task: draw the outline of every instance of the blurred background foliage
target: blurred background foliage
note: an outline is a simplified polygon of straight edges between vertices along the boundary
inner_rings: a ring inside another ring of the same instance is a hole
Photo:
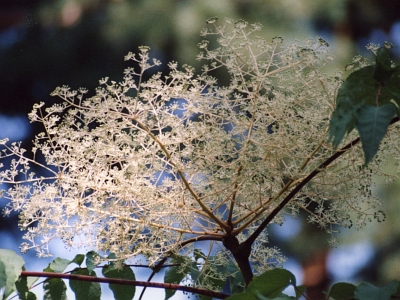
[[[337,58],[335,68],[342,69],[356,53],[366,54],[364,47],[368,42],[381,43],[387,39],[395,44],[395,53],[399,54],[400,36],[400,1],[383,0],[185,0],[0,0],[0,139],[10,134],[21,134],[25,127],[31,129],[24,134],[27,149],[33,136],[41,128],[35,128],[34,124],[27,125],[26,116],[35,102],[52,100],[49,95],[56,86],[67,84],[73,88],[86,87],[93,91],[100,78],[108,76],[116,81],[122,78],[123,70],[128,65],[122,58],[130,51],[135,52],[139,45],[151,46],[151,55],[163,61],[164,65],[160,70],[165,71],[166,62],[173,60],[200,68],[200,63],[195,59],[198,52],[197,44],[202,40],[199,33],[208,18],[215,16],[221,18],[244,19],[250,23],[257,22],[263,24],[262,35],[267,39],[280,35],[287,40],[321,36],[331,44],[331,50]],[[331,250],[326,248],[328,236],[323,231],[298,220],[291,220],[282,228],[271,228],[270,243],[283,247],[283,252],[298,260],[304,282],[319,289],[331,280],[353,280],[364,279],[379,283],[400,278],[400,220],[397,216],[400,211],[399,191],[398,184],[388,187],[381,183],[373,190],[384,198],[388,217],[385,223],[369,226],[366,230],[358,232],[351,230],[341,234],[341,248]],[[11,234],[16,243],[20,243],[20,234],[15,227],[16,219],[0,217],[0,231]],[[340,265],[338,249],[342,249],[354,260]],[[337,269],[338,265],[345,269],[340,273]],[[360,257],[365,257],[362,263],[358,262]],[[8,247],[0,241],[0,247]],[[357,242],[361,247],[353,247]]]

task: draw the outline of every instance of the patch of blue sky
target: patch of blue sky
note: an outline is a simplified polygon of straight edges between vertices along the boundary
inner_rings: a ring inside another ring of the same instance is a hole
[[[280,225],[275,224],[268,229],[271,230],[271,234],[272,234],[282,240],[288,240],[295,237],[300,231],[302,227],[302,223],[300,219],[293,218],[285,215],[285,222],[281,225]]]
[[[400,57],[400,22],[395,22],[392,26],[389,32],[387,33],[380,29],[376,29],[372,30],[369,36],[364,38],[359,39],[357,43],[358,47],[358,52],[365,56],[371,56],[371,52],[364,47],[370,43],[382,45],[384,41],[385,42],[390,42],[394,44],[394,48],[392,49],[392,53],[398,57]]]
[[[10,138],[9,139],[10,142],[21,141],[29,135],[30,131],[30,125],[29,121],[27,117],[23,115],[17,115],[11,116],[0,114],[0,139]]]
[[[360,270],[368,264],[373,258],[375,252],[372,243],[368,241],[360,241],[360,242],[348,245],[342,245],[337,248],[331,250],[329,254],[327,264],[329,272],[333,275],[335,281],[352,281],[357,280],[355,277]]]
[[[21,26],[13,26],[11,27],[0,31],[0,48],[7,49],[11,47],[20,41],[21,41],[23,37],[25,32],[22,28]]]
[[[393,43],[395,47],[392,50],[394,54],[398,57],[400,57],[400,22],[396,22],[392,27],[389,34],[389,41]]]

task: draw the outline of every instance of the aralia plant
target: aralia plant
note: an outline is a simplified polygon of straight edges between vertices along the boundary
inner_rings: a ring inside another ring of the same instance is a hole
[[[116,82],[104,77],[93,95],[88,96],[85,88],[74,90],[67,86],[59,87],[51,94],[61,100],[50,106],[36,104],[29,116],[31,122],[41,122],[44,131],[35,137],[31,151],[26,151],[21,143],[8,143],[7,139],[2,141],[0,180],[3,188],[2,196],[10,201],[3,213],[19,212],[21,229],[26,230],[21,248],[22,253],[34,248],[40,257],[49,255],[49,241],[59,237],[67,247],[86,246],[96,251],[94,266],[106,260],[122,268],[122,262],[133,263],[143,261],[157,273],[167,262],[173,264],[166,273],[165,283],[189,282],[194,287],[210,290],[219,290],[230,281],[230,292],[241,292],[246,285],[251,291],[252,277],[281,266],[285,259],[278,248],[268,246],[268,224],[283,224],[287,215],[296,217],[302,210],[308,214],[308,220],[332,234],[328,241],[332,246],[338,242],[335,233],[338,226],[362,228],[370,220],[383,221],[385,216],[381,209],[382,202],[371,194],[372,174],[390,176],[381,171],[391,154],[396,161],[399,140],[397,120],[400,113],[400,70],[390,59],[390,44],[368,46],[376,56],[375,64],[357,56],[347,68],[355,70],[343,81],[341,71],[328,72],[327,67],[334,58],[328,51],[328,43],[320,38],[284,43],[280,36],[268,41],[258,36],[262,25],[228,20],[222,25],[213,17],[201,34],[206,39],[199,44],[201,51],[197,58],[205,63],[199,74],[187,64],[180,68],[175,61],[168,64],[169,72],[146,76],[150,69],[162,63],[156,59],[150,59],[149,47],[140,47],[138,54],[130,53],[124,58],[133,64],[125,70],[123,81]],[[198,242],[209,241],[209,250],[199,249]],[[294,285],[290,275],[282,272],[285,282]],[[216,77],[224,78],[225,85],[220,84]],[[260,298],[271,294],[260,292]],[[374,159],[380,148],[379,157]]]

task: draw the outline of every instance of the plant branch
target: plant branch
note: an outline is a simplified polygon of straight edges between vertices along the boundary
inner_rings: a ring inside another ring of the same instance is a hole
[[[222,241],[223,237],[209,236],[202,236],[198,237],[195,237],[184,241],[180,243],[177,247],[178,250],[188,244],[193,243],[197,241],[202,241],[206,240],[209,241],[213,240],[218,241]],[[165,263],[168,259],[172,253],[170,252],[169,252],[151,269],[153,270],[149,277],[147,282],[150,282],[156,273],[157,273],[163,268]],[[146,287],[144,287],[140,295],[139,300],[141,300],[146,290]]]
[[[241,247],[250,247],[261,233],[266,227],[275,217],[290,201],[300,190],[318,174],[322,171],[334,161],[354,146],[360,142],[360,138],[357,138],[349,143],[331,156],[327,159],[295,187],[278,205],[267,217],[261,224],[246,241],[241,244]],[[396,123],[400,118],[396,117],[391,120],[390,124]]]
[[[149,128],[134,116],[131,116],[123,113],[119,113],[135,121],[139,126],[143,130],[157,143],[163,152],[166,156],[169,162],[172,166],[176,168],[177,172],[180,176],[186,188],[192,195],[198,203],[204,212],[208,215],[210,219],[215,221],[220,227],[226,230],[229,230],[229,226],[221,220],[208,208],[206,206],[195,191],[187,180],[184,174],[181,169],[172,159],[171,155],[162,142],[153,134]]]
[[[296,180],[290,179],[282,188],[274,198],[270,198],[266,201],[265,201],[258,207],[252,211],[236,219],[232,224],[236,225],[247,219],[247,221],[238,228],[235,229],[235,235],[244,230],[256,219],[263,213],[268,209],[267,204],[273,200],[277,199],[284,193],[294,185],[303,180],[300,179]],[[317,152],[321,147],[325,141],[321,141],[318,145],[313,151],[312,153],[307,156],[305,161],[299,169],[299,172],[303,170],[311,159]],[[248,218],[252,215],[254,215],[249,219]]]
[[[58,278],[72,280],[76,280],[83,281],[104,283],[126,285],[140,286],[157,288],[178,290],[216,298],[219,299],[224,299],[230,295],[228,295],[223,293],[206,290],[192,287],[188,286],[182,286],[177,284],[161,283],[140,281],[119,279],[115,278],[103,278],[91,276],[83,275],[69,274],[49,272],[41,272],[21,271],[21,277],[35,277]]]

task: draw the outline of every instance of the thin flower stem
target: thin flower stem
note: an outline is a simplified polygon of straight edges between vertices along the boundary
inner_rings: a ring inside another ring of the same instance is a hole
[[[108,215],[108,216],[117,218],[121,220],[129,221],[137,223],[147,224],[147,225],[162,229],[166,229],[182,233],[202,235],[208,235],[223,236],[223,234],[222,233],[210,232],[202,231],[204,232],[193,230],[187,230],[175,227],[169,226],[164,224],[160,224],[152,222],[144,221],[137,219],[136,219],[129,217],[121,216],[114,213],[98,209],[91,208],[89,207],[85,207],[84,209],[102,214]]]
[[[232,199],[230,205],[229,212],[227,222],[228,224],[232,224],[232,219],[234,206],[238,187],[238,182],[236,182],[234,186],[234,191],[232,197]],[[237,173],[237,178],[239,178],[242,168],[242,166],[240,166]]]
[[[195,237],[184,241],[179,244],[176,248],[179,249],[184,247],[189,244],[200,241],[222,241],[223,237],[218,238],[214,236],[201,236],[199,237]],[[172,253],[170,252],[165,254],[163,258],[153,267],[153,271],[150,275],[147,281],[150,282],[156,273],[158,273],[164,266],[164,265]],[[147,287],[144,287],[139,298],[139,300],[141,300],[145,292],[146,288]]]
[[[275,217],[293,198],[300,190],[318,174],[339,157],[360,142],[360,138],[357,138],[339,150],[321,164],[312,172],[306,177],[302,180],[299,183],[274,209],[246,241],[245,244],[252,244],[255,240],[261,233],[266,227]],[[247,222],[240,227],[234,230],[233,234],[237,234],[243,230],[248,226]]]
[[[360,138],[356,138],[356,139],[349,143],[345,146],[339,150],[326,160],[295,187],[279,204],[267,217],[260,225],[244,243],[249,246],[251,246],[257,238],[266,227],[275,217],[291,200],[300,190],[318,174],[321,172],[334,161],[353,147],[360,142]],[[399,117],[396,117],[391,120],[390,124],[393,124],[399,121]],[[235,229],[232,233],[233,234],[237,233]]]

